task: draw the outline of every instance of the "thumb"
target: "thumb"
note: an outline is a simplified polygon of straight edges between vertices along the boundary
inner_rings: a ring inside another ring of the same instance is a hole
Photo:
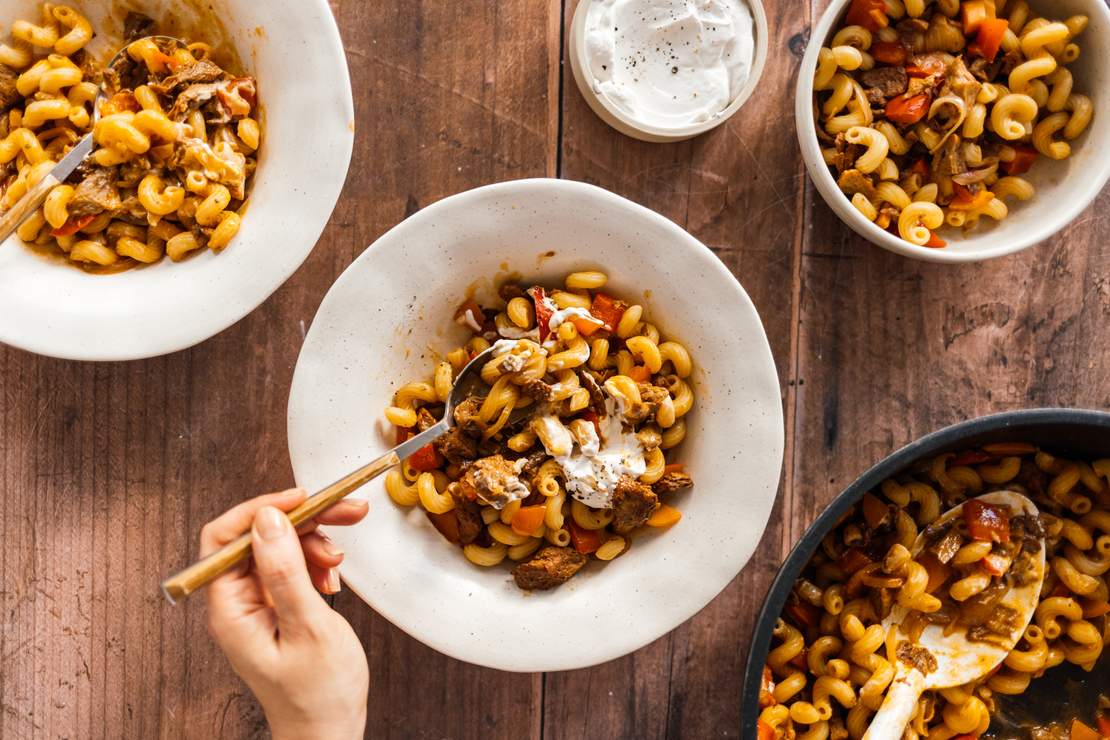
[[[256,513],[252,529],[252,544],[255,566],[262,585],[272,598],[280,627],[301,624],[313,624],[312,615],[324,604],[312,586],[298,535],[285,513],[272,506],[265,506]]]

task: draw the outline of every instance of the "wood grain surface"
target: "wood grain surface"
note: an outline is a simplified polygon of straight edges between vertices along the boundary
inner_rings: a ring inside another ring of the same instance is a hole
[[[363,639],[371,667],[368,738],[697,738],[741,736],[741,674],[753,621],[775,570],[792,544],[828,500],[873,462],[931,429],[989,412],[1044,405],[1110,408],[1105,325],[1110,317],[1110,254],[1100,248],[1110,235],[1106,195],[1057,238],[1015,257],[959,268],[912,263],[872,247],[851,234],[822,203],[805,176],[794,139],[792,91],[809,26],[823,3],[765,0],[771,27],[769,66],[753,99],[726,125],[689,143],[650,146],[617,134],[591,114],[565,65],[565,34],[576,0],[436,0],[404,4],[334,0],[356,96],[358,132],[347,189],[323,238],[303,268],[263,306],[238,324],[194,349],[146,362],[95,365],[56,361],[0,346],[0,738],[252,738],[268,734],[260,709],[207,637],[201,600],[170,608],[158,594],[158,579],[191,559],[202,524],[243,498],[293,484],[286,448],[285,412],[288,387],[303,335],[329,285],[365,246],[403,218],[442,197],[483,184],[520,177],[559,176],[595,183],[661,212],[710,245],[750,292],[765,322],[781,377],[788,435],[782,491],[763,542],[746,570],[697,617],[633,655],[592,669],[549,675],[505,674],[449,660],[405,635],[346,593],[333,601]]]

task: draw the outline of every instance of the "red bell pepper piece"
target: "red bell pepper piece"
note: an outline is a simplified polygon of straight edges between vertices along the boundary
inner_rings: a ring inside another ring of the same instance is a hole
[[[888,119],[897,123],[908,125],[916,123],[923,119],[928,111],[930,103],[929,94],[919,94],[911,97],[899,96],[890,100],[885,109],[885,114]]]
[[[74,218],[71,217],[60,227],[54,229],[50,232],[54,237],[63,236],[71,236],[75,234],[94,220],[96,216],[91,214]]]
[[[908,52],[905,46],[898,42],[884,42],[880,41],[872,44],[870,51],[871,55],[878,61],[882,63],[894,66],[901,67],[905,66],[908,56]]]
[[[539,286],[534,286],[527,291],[534,303],[536,320],[539,333],[539,338],[541,343],[545,341],[550,333],[550,320],[554,312],[551,308],[543,288]]]
[[[627,307],[624,302],[615,299],[603,293],[597,293],[594,297],[589,312],[596,318],[602,321],[610,331],[615,331]]]
[[[523,536],[529,536],[533,535],[543,523],[546,512],[546,505],[535,505],[533,506],[524,506],[519,509],[513,517],[511,521],[511,527],[514,532]]]
[[[1110,715],[1100,715],[1097,721],[1098,723],[1099,731],[1103,738],[1110,738]]]
[[[819,619],[819,614],[817,609],[810,604],[798,601],[787,604],[785,608],[786,613],[800,626],[808,629],[816,626]]]
[[[774,705],[777,703],[773,695],[775,684],[771,670],[769,666],[765,665],[763,670],[759,698],[759,706],[763,708]]]
[[[409,465],[415,470],[421,472],[428,472],[438,468],[442,465],[443,459],[435,449],[431,443],[419,449],[408,458]]]
[[[848,574],[852,574],[873,562],[859,547],[854,547],[849,549],[838,559],[838,566]]]
[[[974,56],[979,56],[989,61],[993,62],[996,58],[1008,27],[1008,19],[985,19],[979,27],[976,40],[968,45],[968,54]]]
[[[886,3],[882,0],[853,0],[846,16],[847,25],[860,25],[875,33],[889,24],[886,9]]]
[[[775,736],[775,729],[768,723],[761,719],[757,719],[757,740],[774,740]]]
[[[1078,719],[1073,719],[1069,728],[1069,740],[1100,740],[1100,735],[1094,730]]]
[[[593,530],[588,530],[581,527],[572,519],[568,519],[566,523],[570,533],[572,546],[581,554],[589,554],[595,552],[602,544],[599,531]]]
[[[943,248],[947,246],[946,241],[941,238],[934,232],[930,231],[930,238],[923,246],[930,248]]]
[[[971,499],[964,504],[963,513],[969,534],[973,539],[982,541],[1005,542],[1010,541],[1010,527],[1008,514],[999,507],[981,501],[977,499]]]
[[[436,514],[429,512],[425,512],[428,518],[436,529],[450,542],[457,545],[461,543],[457,513],[454,509],[441,514]]]
[[[1037,150],[1031,146],[1025,145],[1014,145],[1015,155],[1013,160],[1001,163],[1001,168],[1009,175],[1020,175],[1028,172],[1035,162],[1038,156]]]
[[[1084,599],[1080,601],[1083,608],[1082,614],[1085,619],[1092,619],[1110,613],[1110,603],[1104,602],[1095,603],[1088,600]]]

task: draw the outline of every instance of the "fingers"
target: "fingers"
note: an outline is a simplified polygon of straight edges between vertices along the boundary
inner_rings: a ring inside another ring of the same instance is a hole
[[[200,554],[203,557],[222,547],[250,529],[257,512],[264,506],[272,506],[284,511],[289,511],[305,500],[307,494],[301,489],[291,489],[282,492],[263,495],[237,505],[206,525],[201,531]]]
[[[328,537],[317,531],[301,537],[301,542],[305,557],[309,564],[318,566],[325,569],[337,567],[343,561],[343,551],[333,542]]]
[[[316,517],[316,521],[320,524],[338,526],[350,526],[358,523],[366,516],[369,510],[369,502],[361,499],[344,499]]]
[[[332,595],[341,591],[341,584],[338,571],[332,568],[322,568],[310,563],[309,568],[310,577],[316,589],[326,595]]]
[[[256,512],[252,529],[252,544],[255,567],[260,582],[272,600],[280,627],[295,627],[312,624],[313,614],[325,606],[316,593],[308,571],[300,540],[284,512],[272,506],[264,506]]]
[[[343,560],[343,551],[325,535],[317,531],[301,537],[301,543],[309,568],[310,577],[317,590],[324,594],[331,595],[339,592],[341,585],[338,573],[335,569]]]

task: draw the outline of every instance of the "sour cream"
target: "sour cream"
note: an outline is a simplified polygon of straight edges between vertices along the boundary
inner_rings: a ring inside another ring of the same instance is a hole
[[[720,115],[739,94],[751,72],[755,47],[751,12],[744,0],[590,0],[585,29],[585,44],[593,90],[630,118],[658,128],[678,128],[711,120]]]
[[[552,416],[539,417],[536,422],[543,425],[551,446],[546,449],[564,471],[567,491],[572,497],[595,509],[611,508],[613,494],[620,479],[626,474],[636,479],[646,471],[644,450],[634,433],[624,431],[622,420],[611,399],[606,402],[607,414],[599,418],[600,438],[591,426],[579,445],[560,420]]]

